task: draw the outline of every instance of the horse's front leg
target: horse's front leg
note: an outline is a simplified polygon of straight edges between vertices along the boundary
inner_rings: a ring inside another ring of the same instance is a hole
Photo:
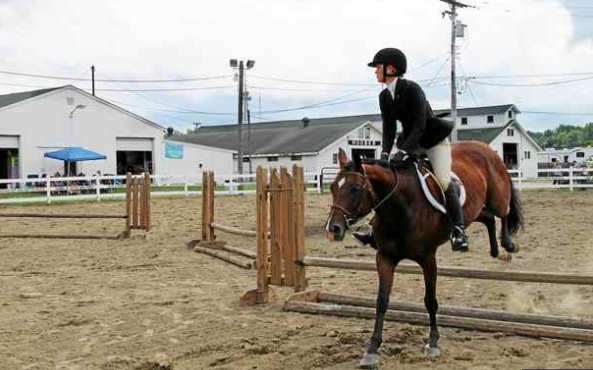
[[[425,284],[425,306],[429,314],[430,326],[429,340],[424,349],[424,354],[428,356],[439,356],[440,352],[438,345],[439,334],[438,330],[436,317],[438,309],[438,303],[436,295],[437,267],[435,254],[432,254],[422,265],[423,273]]]
[[[374,328],[370,343],[360,363],[360,368],[370,369],[374,369],[378,367],[379,361],[378,351],[382,341],[382,333],[385,314],[389,304],[389,300],[394,278],[394,271],[396,264],[377,253],[376,258],[376,263],[379,279],[379,287],[376,308],[376,316]]]

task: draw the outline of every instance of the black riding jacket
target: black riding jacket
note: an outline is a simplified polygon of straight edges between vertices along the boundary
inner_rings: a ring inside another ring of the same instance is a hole
[[[384,89],[379,96],[380,107],[383,124],[383,152],[390,153],[392,149],[397,130],[396,120],[402,122],[402,134],[398,137],[397,144],[398,149],[410,152],[417,150],[418,146],[428,149],[440,142],[450,134],[453,128],[453,122],[442,119],[435,116],[429,104],[421,87],[413,81],[399,78],[396,84],[394,95],[394,100],[388,89]]]

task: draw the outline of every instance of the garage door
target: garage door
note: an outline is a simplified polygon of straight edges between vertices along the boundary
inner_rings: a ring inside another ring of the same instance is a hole
[[[146,151],[153,152],[153,138],[116,138],[116,151]]]
[[[13,149],[18,149],[19,147],[19,137],[17,136],[12,136],[0,135],[0,148]]]

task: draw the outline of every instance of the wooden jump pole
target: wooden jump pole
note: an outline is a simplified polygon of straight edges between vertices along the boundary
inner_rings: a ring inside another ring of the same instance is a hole
[[[129,172],[126,177],[125,208],[125,214],[86,214],[40,213],[0,213],[0,218],[42,218],[55,219],[59,218],[66,219],[125,219],[125,224],[124,229],[119,235],[97,235],[89,234],[85,235],[67,234],[22,234],[18,233],[10,234],[0,234],[0,238],[28,238],[51,239],[105,239],[116,240],[124,238],[129,238],[131,234],[131,229],[143,229],[147,231],[150,229],[151,212],[150,201],[150,174],[144,174],[139,187],[138,182]]]
[[[519,335],[539,338],[543,337],[574,341],[582,341],[593,342],[593,331],[581,329],[548,326],[491,320],[487,320],[464,317],[457,317],[445,315],[438,315],[438,325],[459,328],[469,330],[476,330],[490,332],[504,332]],[[328,304],[294,300],[288,300],[285,305],[285,310],[311,314],[317,314],[374,319],[376,314],[374,308],[339,305],[334,303]],[[388,310],[385,316],[386,320],[414,324],[429,325],[428,313],[422,313],[392,310]]]
[[[504,281],[543,283],[563,284],[576,285],[593,285],[593,275],[568,274],[556,273],[545,273],[522,271],[500,271],[438,266],[438,276]],[[305,266],[316,267],[322,267],[366,271],[376,271],[375,261],[368,261],[312,257],[305,257],[302,260]],[[396,273],[407,274],[422,274],[422,270],[419,266],[408,264],[400,264],[396,269]]]

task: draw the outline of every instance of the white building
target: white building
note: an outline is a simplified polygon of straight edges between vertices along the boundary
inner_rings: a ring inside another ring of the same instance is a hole
[[[248,174],[250,158],[252,171],[259,165],[271,167],[288,166],[295,164],[302,165],[307,172],[319,173],[324,167],[336,167],[338,148],[343,148],[351,155],[356,153],[369,157],[375,158],[379,156],[382,145],[382,124],[380,115],[367,115],[259,123],[243,126],[243,172]],[[526,177],[537,177],[537,154],[541,149],[522,127],[516,119],[520,112],[515,105],[507,105],[459,109],[457,123],[459,140],[478,140],[488,143],[503,159],[509,168],[522,168]],[[205,145],[212,145],[236,151],[238,144],[237,125],[225,125],[223,126],[203,126],[194,134],[175,137],[179,141]],[[449,110],[437,110],[435,114],[444,115],[448,114]],[[235,156],[235,170],[238,164]]]
[[[60,173],[78,174],[82,172],[89,176],[99,171],[103,174],[124,174],[129,171],[136,173],[144,171],[159,175],[195,175],[201,173],[204,167],[217,165],[216,171],[228,172],[232,170],[232,150],[170,142],[165,139],[165,129],[159,125],[73,86],[67,86],[4,95],[0,95],[0,179],[35,177]],[[67,147],[81,147],[107,156],[106,160],[79,162],[66,169],[63,162],[43,157],[45,153]]]
[[[573,163],[575,162],[581,164],[585,162],[593,160],[593,147],[588,147],[580,148],[576,148],[568,149],[561,149],[547,148],[543,151],[538,154],[538,163]]]

